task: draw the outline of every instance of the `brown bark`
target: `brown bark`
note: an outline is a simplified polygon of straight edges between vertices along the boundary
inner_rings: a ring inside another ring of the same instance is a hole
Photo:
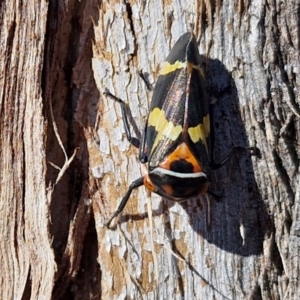
[[[0,190],[1,208],[0,226],[1,246],[0,263],[2,267],[1,278],[1,299],[20,299],[30,282],[32,288],[30,292],[32,299],[42,295],[50,297],[54,279],[55,263],[48,230],[49,202],[50,198],[46,188],[45,178],[46,170],[45,150],[44,143],[46,138],[44,130],[45,122],[43,115],[43,103],[41,86],[35,83],[41,80],[41,67],[43,63],[44,38],[47,15],[47,3],[8,3],[2,2],[1,6],[0,53],[1,93],[0,97],[1,105],[0,145],[1,177],[2,181]]]
[[[102,93],[105,87],[129,104],[137,128],[143,128],[150,97],[138,76],[138,70],[148,73],[151,84],[155,82],[159,66],[178,37],[193,26],[207,70],[207,82],[211,98],[216,98],[214,127],[216,144],[215,158],[222,157],[235,145],[245,147],[257,147],[261,153],[261,158],[249,156],[246,152],[234,156],[226,166],[215,172],[212,188],[222,197],[219,201],[211,201],[211,226],[207,227],[207,207],[196,201],[187,202],[181,206],[165,201],[154,195],[149,200],[143,187],[134,193],[116,227],[110,230],[98,226],[99,260],[104,276],[101,283],[104,298],[126,295],[130,298],[163,299],[240,299],[245,297],[251,299],[297,299],[299,287],[296,279],[298,275],[297,210],[299,199],[297,188],[299,179],[298,166],[299,109],[297,99],[297,86],[299,15],[299,7],[297,3],[281,4],[275,2],[264,4],[258,1],[233,3],[224,1],[217,4],[199,2],[197,7],[192,3],[182,3],[186,7],[179,7],[174,3],[147,2],[143,4],[110,2],[104,1],[101,7],[99,25],[95,26],[96,42],[94,46],[93,67],[98,88]],[[116,103],[104,97],[100,106],[99,119],[100,150],[104,165],[91,168],[101,181],[102,205],[100,212],[95,211],[95,219],[105,220],[115,209],[131,182],[142,174],[138,160],[138,151],[132,148],[126,140],[119,108]],[[154,214],[152,219],[148,214],[147,202],[151,201]]]
[[[143,299],[299,299],[299,293],[299,146],[299,3],[245,1],[153,2],[79,1],[39,3],[35,1],[20,2],[2,1],[0,5],[0,95],[1,107],[0,142],[1,180],[0,197],[1,201],[0,230],[1,299],[111,299],[116,298]],[[148,73],[150,84],[155,85],[159,68],[177,38],[187,30],[193,30],[198,40],[207,75],[207,87],[211,98],[217,99],[214,110],[215,158],[222,157],[234,145],[260,148],[261,158],[249,156],[246,151],[233,156],[228,164],[214,173],[212,189],[222,197],[217,200],[210,196],[211,221],[209,227],[206,199],[192,200],[180,205],[162,199],[156,195],[148,195],[143,187],[133,193],[122,215],[116,221],[112,229],[103,228],[103,223],[116,208],[130,183],[145,173],[138,160],[138,150],[131,147],[125,137],[119,106],[102,95],[105,87],[128,103],[131,109],[136,136],[142,131],[151,97],[138,75],[139,70]]]
[[[74,297],[72,293],[85,299],[93,293],[99,296],[99,267],[96,261],[97,242],[93,223],[90,219],[89,185],[87,184],[88,158],[86,151],[86,141],[83,130],[89,120],[94,123],[92,114],[82,116],[86,103],[98,102],[98,93],[93,82],[91,67],[92,18],[97,15],[97,6],[88,5],[84,2],[69,1],[68,4],[30,1],[25,2],[4,1],[0,2],[0,26],[1,54],[0,63],[1,75],[0,79],[1,107],[0,146],[1,174],[2,182],[0,190],[1,208],[0,226],[1,272],[1,299],[53,299]],[[84,266],[90,266],[88,276],[82,276]],[[89,253],[84,247],[83,239],[88,243]]]

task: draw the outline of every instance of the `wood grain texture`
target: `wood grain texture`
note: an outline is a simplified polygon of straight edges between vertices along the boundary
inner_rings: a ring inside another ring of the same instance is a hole
[[[299,299],[299,185],[299,3],[295,1],[282,2],[238,1],[101,1],[25,2],[1,1],[0,6],[0,179],[0,263],[2,267],[0,299],[265,299]],[[143,70],[154,87],[161,64],[178,37],[187,30],[193,30],[197,38],[207,78],[207,89],[212,100],[216,100],[214,111],[215,157],[220,158],[234,146],[259,147],[261,158],[250,156],[244,151],[235,154],[224,167],[214,173],[211,187],[221,198],[210,197],[210,225],[206,198],[195,199],[179,205],[148,194],[144,188],[135,191],[124,211],[111,230],[104,228],[102,224],[115,209],[131,182],[147,171],[138,161],[138,151],[127,143],[118,105],[102,95],[105,87],[129,104],[135,126],[132,132],[139,137],[147,115],[152,93],[147,90],[137,73]],[[55,184],[61,169],[75,152],[74,157],[59,182]],[[54,130],[53,120],[65,151],[60,146]]]
[[[215,158],[221,157],[229,151],[232,146],[257,147],[261,152],[261,158],[251,157],[245,151],[235,155],[226,166],[216,172],[212,187],[221,197],[219,201],[211,199],[211,226],[207,226],[207,206],[204,200],[193,200],[181,205],[175,205],[154,195],[149,198],[143,188],[134,192],[124,212],[113,229],[109,230],[101,225],[116,208],[130,183],[144,173],[137,159],[139,151],[131,147],[125,138],[119,105],[102,96],[99,106],[99,123],[98,132],[102,162],[92,167],[93,174],[101,184],[101,202],[94,207],[99,245],[98,261],[103,275],[101,285],[104,298],[171,299],[296,299],[299,287],[295,279],[298,272],[298,248],[297,240],[299,193],[296,188],[299,184],[298,160],[299,156],[299,113],[297,67],[300,59],[297,53],[299,28],[297,21],[299,5],[294,2],[289,4],[231,1],[194,3],[189,1],[182,3],[153,1],[120,3],[103,1],[99,11],[99,21],[95,26],[95,37],[93,67],[96,83],[101,94],[107,88],[130,105],[135,128],[142,129],[151,97],[138,76],[138,70],[148,73],[151,84],[155,84],[159,68],[176,40],[183,33],[193,28],[199,42],[199,49],[207,70],[207,86],[211,99],[217,99],[214,111],[214,126],[216,141]],[[148,218],[147,201],[152,201],[153,219]]]
[[[55,264],[49,232],[49,196],[46,189],[45,176],[46,170],[45,147],[45,120],[43,114],[42,92],[41,87],[37,82],[41,83],[41,74],[43,63],[44,39],[47,16],[47,2],[18,2],[1,1],[0,43],[0,88],[1,113],[0,138],[1,183],[0,194],[1,203],[0,230],[0,263],[2,267],[0,278],[1,285],[0,294],[0,299],[21,299],[24,295],[26,299],[26,286],[32,285],[29,294],[33,299],[50,299],[54,280]]]

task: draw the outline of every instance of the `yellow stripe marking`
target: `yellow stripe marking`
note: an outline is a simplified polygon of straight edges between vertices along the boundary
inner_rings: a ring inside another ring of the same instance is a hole
[[[209,115],[205,115],[203,119],[203,123],[198,124],[197,126],[188,128],[188,133],[193,143],[196,143],[201,140],[204,144],[206,148],[207,152],[208,151],[207,142],[207,137],[209,136],[210,130],[210,120]]]
[[[186,66],[186,62],[177,61],[173,64],[170,64],[170,63],[166,61],[163,65],[160,72],[160,75],[165,75],[175,71],[175,70],[185,68]]]
[[[165,137],[170,140],[175,141],[179,136],[182,133],[183,129],[182,125],[177,125],[175,126],[173,122],[166,119],[164,111],[156,107],[150,112],[148,120],[148,126],[153,126],[157,132],[157,135],[153,144],[152,151],[155,149],[159,142],[161,140]],[[203,119],[203,123],[198,124],[197,126],[188,128],[188,133],[193,143],[198,143],[196,142],[202,141],[205,146],[207,151],[208,151],[207,139],[210,133],[210,118],[208,113]]]
[[[171,140],[174,141],[178,138],[182,131],[182,127],[181,125],[177,125],[175,126],[173,122],[167,120],[163,111],[156,107],[156,108],[153,109],[149,115],[148,121],[148,125],[150,126],[154,126],[156,131],[157,131],[157,135],[153,145],[154,150],[158,143],[163,137],[166,137]]]
[[[195,69],[199,71],[203,78],[205,77],[204,71],[199,65],[195,65],[189,62],[188,63],[186,62],[176,61],[175,63],[171,64],[170,63],[166,61],[163,65],[160,71],[160,75],[166,75],[175,71],[176,70],[184,68],[187,68],[189,74],[191,73],[193,69]]]

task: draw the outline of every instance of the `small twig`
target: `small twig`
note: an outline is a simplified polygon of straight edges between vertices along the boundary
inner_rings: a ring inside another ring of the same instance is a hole
[[[189,266],[189,264],[185,259],[181,257],[172,250],[167,244],[163,243],[164,248],[167,250],[175,257],[179,260],[183,262],[188,266]]]
[[[63,145],[63,144],[59,135],[57,126],[55,121],[54,118],[52,107],[51,103],[49,106],[50,106],[50,113],[53,127],[55,135],[61,148],[63,152],[65,157],[65,161],[68,161],[68,157]]]
[[[148,216],[150,231],[151,237],[150,235],[151,241],[151,245],[152,253],[154,268],[155,273],[156,281],[159,282],[159,271],[157,258],[155,249],[154,244],[153,224],[153,217],[151,203],[151,192],[149,191],[147,191],[147,204]]]
[[[75,148],[73,155],[67,160],[65,162],[62,168],[61,168],[56,180],[55,185],[57,184],[64,174],[69,166],[70,166],[71,163],[75,157],[77,153],[78,149],[79,148]]]
[[[63,167],[61,168],[51,162],[48,163],[55,168],[55,169],[60,170],[58,174],[57,178],[55,182],[55,186],[58,183],[75,157],[77,153],[78,149],[79,148],[75,148],[73,155],[69,158],[68,157],[64,147],[62,141],[58,132],[58,130],[54,117],[51,103],[50,106],[50,112],[53,128],[54,132],[60,147],[61,148],[63,152],[65,157],[65,161]]]
[[[60,171],[62,169],[53,163],[49,161],[47,162],[54,168]]]

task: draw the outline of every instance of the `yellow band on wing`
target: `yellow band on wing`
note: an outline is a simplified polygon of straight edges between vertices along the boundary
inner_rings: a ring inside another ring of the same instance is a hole
[[[209,115],[205,115],[203,119],[203,123],[198,124],[197,126],[188,128],[188,133],[192,141],[195,143],[199,142],[201,140],[204,144],[206,148],[207,152],[208,151],[207,142],[207,137],[209,136],[210,132],[210,120]]]
[[[153,126],[157,132],[157,135],[154,142],[152,149],[156,149],[155,148],[160,140],[164,138],[167,138],[173,141],[174,141],[178,138],[182,131],[182,126],[180,125],[176,125],[176,127],[172,121],[168,121],[165,116],[164,111],[156,107],[156,108],[153,109],[149,115],[148,122],[148,126]]]
[[[166,119],[164,111],[156,107],[150,112],[148,120],[148,126],[154,126],[157,133],[152,149],[154,150],[161,139],[165,138],[174,141],[178,138],[181,133],[182,133],[183,129],[181,125],[177,125],[175,126],[173,122]],[[207,152],[208,150],[207,139],[210,133],[210,119],[208,113],[203,119],[203,123],[198,124],[197,126],[188,128],[188,133],[193,143],[196,143],[200,141],[205,145]]]
[[[191,73],[193,69],[194,69],[198,70],[203,78],[205,77],[204,72],[204,70],[199,66],[201,65],[195,65],[189,62],[185,62],[177,61],[175,63],[171,64],[170,63],[166,61],[163,65],[160,71],[160,75],[166,75],[175,71],[183,68],[187,68],[189,74],[190,73]]]
[[[186,62],[176,61],[175,63],[171,64],[170,63],[166,61],[163,65],[160,71],[160,75],[165,75],[175,71],[175,70],[185,68],[186,66]]]

